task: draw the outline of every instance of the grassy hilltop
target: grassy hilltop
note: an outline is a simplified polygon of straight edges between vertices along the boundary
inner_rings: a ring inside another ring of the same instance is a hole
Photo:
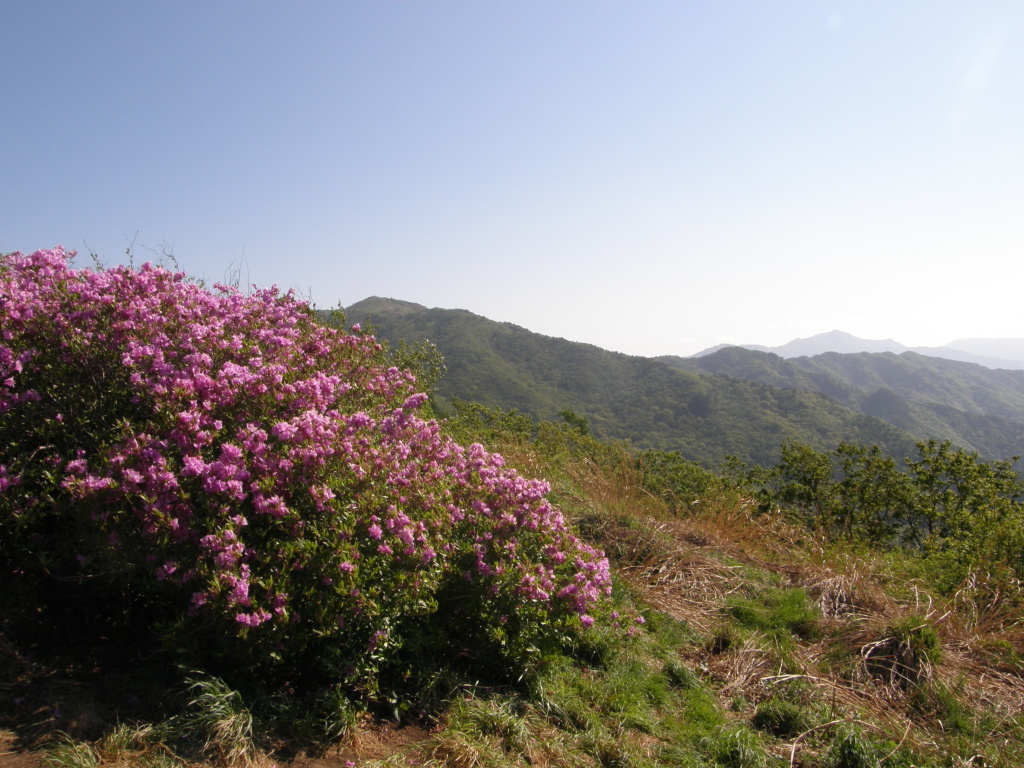
[[[1017,766],[1024,743],[1024,604],[1019,586],[1024,548],[1024,489],[1013,465],[932,441],[908,450],[906,467],[878,446],[786,440],[761,467],[731,461],[720,474],[658,444],[640,447],[599,434],[600,420],[568,395],[601,389],[574,360],[595,359],[695,396],[701,378],[593,350],[558,347],[567,379],[547,392],[562,413],[534,418],[513,409],[438,397],[443,422],[417,387],[438,372],[429,354],[316,324],[307,308],[275,294],[212,293],[163,270],[72,271],[62,252],[1,260],[0,429],[0,768],[44,764],[49,768],[232,766],[593,766],[709,768]],[[545,353],[512,330],[506,340],[524,360]]]
[[[431,698],[396,716],[373,708],[351,720],[315,765],[554,766],[884,766],[1016,765],[1024,740],[1019,714],[1024,703],[1024,608],[1013,574],[977,568],[953,590],[937,587],[934,566],[922,552],[869,545],[810,528],[794,513],[760,512],[755,500],[727,482],[692,475],[672,488],[619,447],[599,442],[564,424],[537,424],[528,438],[516,415],[478,409],[449,427],[460,436],[484,438],[525,474],[551,478],[554,498],[586,539],[610,554],[616,581],[615,612],[642,617],[644,634],[631,639],[607,626],[559,652],[547,653],[525,679],[509,679],[498,669],[449,667]],[[6,722],[24,742],[45,746],[50,766],[130,763],[168,768],[194,760],[253,765],[280,764],[287,744],[309,749],[309,742],[282,742],[260,726],[264,705],[221,687],[201,687],[180,699],[187,716],[160,724],[115,724],[86,675],[73,684],[49,682],[47,664],[8,656],[12,693],[36,691],[30,727],[7,712]],[[71,730],[73,741],[47,742],[56,730]],[[685,494],[697,480],[704,488],[699,500]]]

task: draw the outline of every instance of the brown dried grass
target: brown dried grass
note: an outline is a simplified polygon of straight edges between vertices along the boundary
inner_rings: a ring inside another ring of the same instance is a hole
[[[698,647],[683,650],[685,656],[712,680],[720,698],[742,696],[755,703],[771,696],[778,685],[791,680],[804,680],[809,697],[839,722],[853,722],[916,749],[935,750],[941,739],[942,724],[930,722],[910,705],[915,686],[928,682],[954,692],[969,710],[1001,713],[1001,728],[1020,730],[1024,703],[1024,594],[1020,583],[1003,575],[973,574],[957,592],[944,600],[904,578],[886,557],[831,543],[778,515],[756,514],[751,499],[705,499],[684,516],[674,516],[663,503],[640,489],[640,479],[632,464],[625,462],[613,471],[586,463],[574,467],[571,482],[582,490],[578,498],[588,536],[609,553],[620,575],[646,603],[710,637],[722,631],[726,601],[731,594],[753,590],[764,582],[752,575],[757,570],[774,573],[784,585],[803,587],[821,612],[824,631],[821,640],[797,642],[783,654],[756,634],[726,648]],[[913,616],[936,631],[940,641],[938,660],[912,656],[889,629]]]
[[[884,558],[833,546],[776,515],[754,515],[751,503],[702,504],[696,513],[681,519],[630,508],[630,497],[605,493],[616,513],[594,528],[599,542],[614,551],[619,574],[652,606],[710,636],[723,627],[723,609],[730,594],[755,589],[751,568],[777,574],[785,585],[803,587],[820,610],[826,631],[817,642],[798,642],[786,652],[784,668],[778,651],[757,635],[725,649],[693,649],[686,655],[712,680],[720,698],[743,696],[754,703],[767,698],[781,681],[803,679],[809,687],[810,697],[840,721],[850,721],[917,749],[936,750],[942,723],[930,723],[910,705],[914,687],[929,681],[955,691],[967,708],[1002,713],[1005,728],[1019,728],[1024,705],[1024,671],[1013,655],[1024,656],[1024,602],[1019,583],[976,574],[952,598],[940,599],[917,584],[899,581]],[[914,653],[888,630],[913,616],[934,629],[940,639],[939,662]],[[647,526],[625,525],[615,519],[625,507],[634,521],[646,516]]]

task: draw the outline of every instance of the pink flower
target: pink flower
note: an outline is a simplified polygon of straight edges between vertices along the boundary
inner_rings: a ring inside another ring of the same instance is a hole
[[[251,613],[240,613],[235,616],[235,620],[239,623],[251,627],[256,627],[272,618],[271,613],[261,610]]]
[[[0,414],[69,413],[54,388],[25,389],[24,381],[41,382],[40,371],[76,365],[96,349],[131,389],[131,408],[110,415],[118,428],[83,447],[66,424],[44,417],[60,446],[37,456],[59,476],[62,508],[81,510],[96,540],[118,544],[117,531],[131,531],[130,545],[118,553],[148,562],[150,578],[190,596],[189,611],[226,624],[258,648],[261,634],[248,631],[276,618],[296,631],[369,637],[351,624],[363,621],[369,634],[390,624],[452,574],[477,582],[503,615],[524,599],[550,621],[593,623],[592,614],[612,588],[608,560],[574,536],[563,516],[547,499],[548,484],[522,477],[479,444],[460,447],[421,414],[427,399],[409,372],[386,364],[380,347],[370,336],[342,333],[317,324],[305,305],[270,288],[245,295],[228,288],[205,289],[158,267],[74,270],[63,248],[48,252],[0,257]],[[33,474],[0,463],[0,492],[11,501],[13,486]],[[338,577],[345,573],[343,588],[309,590],[309,582]],[[32,455],[38,446],[20,446],[12,455]]]

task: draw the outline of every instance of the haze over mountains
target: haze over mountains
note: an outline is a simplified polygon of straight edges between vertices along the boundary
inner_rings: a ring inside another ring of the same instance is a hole
[[[811,356],[832,352],[848,354],[864,352],[873,353],[889,352],[899,354],[909,351],[928,356],[963,362],[975,363],[986,367],[1017,370],[1024,370],[1024,339],[991,339],[971,338],[959,339],[939,347],[910,347],[891,339],[879,340],[862,339],[842,331],[836,330],[806,338],[798,338],[776,348],[759,345],[738,345],[720,344],[690,356],[695,358],[712,354],[726,347],[735,346],[745,349],[772,353],[784,358]]]
[[[793,440],[825,451],[842,442],[876,444],[899,458],[915,454],[914,442],[932,439],[947,440],[994,460],[1024,453],[1024,370],[986,368],[979,364],[926,356],[913,351],[831,352],[786,359],[775,353],[730,346],[698,357],[645,358],[607,351],[595,346],[537,334],[510,323],[499,323],[464,310],[432,309],[410,302],[372,297],[345,309],[349,323],[370,321],[377,336],[394,343],[430,340],[444,356],[448,372],[437,385],[435,400],[443,412],[455,397],[507,410],[516,409],[536,419],[556,420],[565,408],[588,418],[598,436],[629,441],[637,447],[677,450],[686,458],[713,466],[730,456],[761,465],[775,463],[782,442]],[[855,339],[844,333],[835,340]]]

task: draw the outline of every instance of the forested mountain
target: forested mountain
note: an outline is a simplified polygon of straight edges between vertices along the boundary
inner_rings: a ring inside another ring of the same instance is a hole
[[[748,344],[738,345],[720,344],[692,355],[696,358],[712,354],[728,347],[737,346],[743,349],[776,354],[782,358],[811,357],[832,352],[850,354],[866,352],[871,353],[891,352],[897,354],[913,352],[930,357],[977,364],[994,369],[1024,370],[1024,339],[1005,338],[997,339],[959,339],[939,347],[909,347],[892,339],[877,340],[863,339],[842,331],[836,330],[805,338],[798,338],[777,347]]]
[[[907,352],[898,355],[891,352],[846,354],[834,353],[786,359],[774,354],[730,346],[700,358],[663,357],[658,359],[682,370],[707,373],[777,387],[817,393],[858,412],[874,416],[915,435],[950,441],[990,458],[1001,458],[1024,453],[1024,371],[996,369]]]
[[[430,340],[444,357],[448,372],[436,387],[440,406],[454,397],[522,412],[539,419],[557,419],[560,411],[568,409],[588,418],[596,434],[609,438],[630,440],[634,445],[680,451],[686,458],[715,465],[731,454],[749,463],[773,464],[783,441],[794,440],[824,449],[844,441],[880,444],[898,457],[912,454],[915,437],[875,417],[856,412],[817,393],[748,382],[704,372],[679,370],[661,361],[606,351],[594,346],[536,334],[515,325],[492,321],[464,310],[432,309],[407,302],[372,297],[346,309],[348,323],[370,321],[378,336],[391,342]]]

